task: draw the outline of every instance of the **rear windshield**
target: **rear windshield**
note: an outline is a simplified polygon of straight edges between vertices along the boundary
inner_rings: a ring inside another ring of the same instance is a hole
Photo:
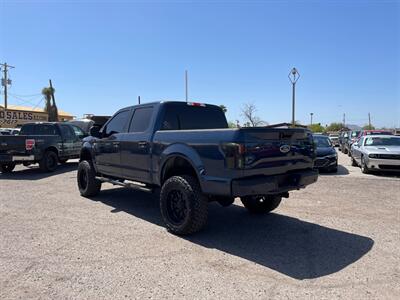
[[[23,125],[20,132],[20,135],[55,135],[57,134],[55,126],[52,124],[30,124],[26,125]]]
[[[365,146],[400,146],[400,138],[396,137],[368,137],[365,142]]]
[[[161,125],[161,130],[173,130],[196,129],[206,129],[229,128],[226,120],[225,115],[222,110],[218,107],[214,106],[194,106],[183,104],[167,104],[162,124]]]

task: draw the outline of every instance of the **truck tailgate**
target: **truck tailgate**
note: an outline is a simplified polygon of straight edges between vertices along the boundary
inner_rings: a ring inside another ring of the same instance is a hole
[[[25,153],[25,140],[30,137],[26,136],[0,136],[0,152],[1,154],[10,153]]]
[[[292,171],[303,169],[312,169],[315,153],[311,133],[307,130],[300,128],[267,128],[245,128],[241,129],[245,141],[244,166],[244,177],[260,175],[283,174]]]

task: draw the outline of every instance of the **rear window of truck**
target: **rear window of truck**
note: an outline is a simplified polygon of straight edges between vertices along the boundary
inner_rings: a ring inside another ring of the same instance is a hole
[[[55,126],[51,124],[30,124],[26,125],[23,125],[20,132],[20,135],[57,135],[57,132]]]
[[[228,128],[228,126],[225,115],[221,109],[217,107],[213,106],[198,106],[169,104],[166,108],[162,124],[161,125],[161,130],[176,130],[205,129],[209,129]]]

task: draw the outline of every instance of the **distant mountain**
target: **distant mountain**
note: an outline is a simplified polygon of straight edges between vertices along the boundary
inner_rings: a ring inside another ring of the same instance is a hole
[[[358,130],[361,130],[362,128],[362,127],[357,125],[351,124],[346,124],[346,128],[347,127],[351,130],[356,130],[354,131]]]

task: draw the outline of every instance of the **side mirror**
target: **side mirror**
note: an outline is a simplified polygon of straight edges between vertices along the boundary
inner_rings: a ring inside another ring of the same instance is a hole
[[[102,138],[102,135],[100,131],[100,126],[97,126],[95,125],[91,127],[89,133],[90,131],[90,136],[98,138]]]

